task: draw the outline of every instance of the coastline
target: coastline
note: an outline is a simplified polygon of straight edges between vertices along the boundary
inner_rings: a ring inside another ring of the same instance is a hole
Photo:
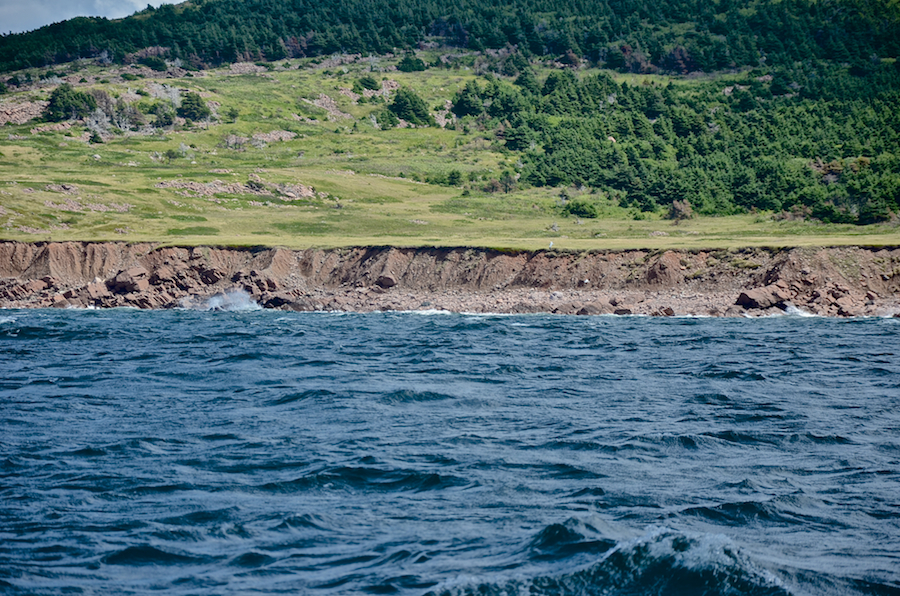
[[[823,316],[900,316],[900,248],[841,247],[721,250],[536,251],[498,251],[489,249],[372,247],[295,250],[281,248],[175,247],[149,243],[25,242],[1,241],[0,246],[0,308],[133,307],[151,309],[199,307],[216,295],[227,299],[234,291],[266,308],[301,311],[443,310],[458,312],[725,316],[759,316],[798,311]]]

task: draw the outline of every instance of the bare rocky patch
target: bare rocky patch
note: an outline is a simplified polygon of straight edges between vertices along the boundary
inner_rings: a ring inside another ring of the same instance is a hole
[[[900,249],[843,248],[725,251],[518,252],[502,253],[488,250],[421,248],[360,248],[325,250],[186,248],[110,243],[29,243],[0,242],[0,305],[18,307],[76,306],[162,308],[177,307],[185,300],[240,288],[262,306],[290,310],[336,310],[355,311],[432,309],[465,312],[649,315],[752,316],[805,312],[827,316],[891,316],[900,313]],[[853,280],[833,266],[832,260],[853,264]],[[751,270],[732,265],[737,259],[751,259],[760,266]]]

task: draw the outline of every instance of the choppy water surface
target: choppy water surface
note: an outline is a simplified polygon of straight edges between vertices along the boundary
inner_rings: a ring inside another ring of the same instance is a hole
[[[262,312],[0,311],[0,592],[11,594],[238,594],[899,594],[900,574],[900,320],[829,320],[791,317],[765,320],[661,319],[601,317],[425,315],[396,313],[352,315]]]

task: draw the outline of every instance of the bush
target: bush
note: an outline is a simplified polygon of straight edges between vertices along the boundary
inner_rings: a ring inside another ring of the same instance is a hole
[[[684,220],[693,218],[694,214],[690,202],[686,200],[682,201],[674,200],[670,206],[669,210],[666,216],[667,219],[677,222]]]
[[[49,103],[44,112],[44,116],[48,121],[57,122],[68,119],[84,118],[93,112],[97,107],[96,99],[90,95],[76,90],[67,82],[58,86],[51,94]]]
[[[371,76],[367,75],[359,79],[358,82],[361,87],[365,89],[374,90],[379,90],[381,87],[381,83]]]
[[[211,111],[201,97],[197,93],[189,92],[183,96],[181,106],[178,110],[178,115],[184,118],[196,121],[203,120],[211,116]]]
[[[411,54],[407,54],[397,65],[397,69],[402,72],[407,72],[424,71],[427,67],[425,62]]]
[[[596,205],[583,199],[575,199],[568,202],[563,208],[564,213],[572,216],[590,219],[594,219],[599,217],[599,211]]]
[[[161,128],[174,125],[174,113],[163,104],[156,104],[151,111],[157,117],[154,124],[156,128]]]
[[[393,102],[388,109],[398,117],[414,125],[434,126],[435,122],[429,111],[427,105],[413,90],[402,88],[398,90]]]
[[[143,58],[139,59],[139,63],[148,67],[155,71],[162,72],[167,71],[167,67],[166,63],[163,59],[156,56],[148,56]]]
[[[399,123],[397,116],[389,109],[384,109],[376,114],[376,121],[382,130],[388,129],[396,127]]]

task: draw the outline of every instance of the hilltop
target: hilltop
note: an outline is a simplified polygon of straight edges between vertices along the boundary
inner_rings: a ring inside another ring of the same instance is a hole
[[[662,71],[677,73],[770,65],[788,66],[798,61],[823,60],[864,64],[873,57],[896,58],[900,52],[900,5],[890,0],[757,0],[750,2],[691,0],[589,0],[561,5],[543,0],[519,0],[501,5],[485,0],[463,0],[450,4],[428,0],[335,0],[325,3],[308,0],[193,0],[179,4],[149,8],[125,19],[80,18],[53,24],[31,32],[0,37],[0,72],[30,67],[44,67],[81,58],[95,58],[116,63],[125,63],[162,48],[168,57],[202,68],[238,61],[295,59],[343,53],[381,54],[438,45],[477,51],[515,47],[531,56],[584,58],[596,65],[642,73]]]

